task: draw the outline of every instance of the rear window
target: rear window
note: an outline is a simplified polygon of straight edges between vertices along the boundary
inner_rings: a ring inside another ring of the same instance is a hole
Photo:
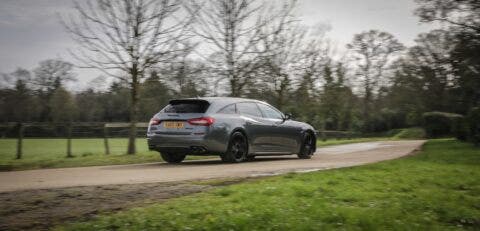
[[[246,102],[248,103],[238,103],[237,105],[237,109],[241,114],[253,116],[258,117],[262,117],[262,115],[258,108],[258,106],[254,103]]]
[[[270,106],[265,104],[260,103],[258,104],[257,104],[262,112],[264,116],[264,117],[272,119],[283,119],[283,117],[282,115],[279,111],[274,108]]]
[[[168,105],[164,108],[163,112],[168,113],[205,113],[209,106],[209,103],[205,101],[195,100],[173,100],[175,101],[171,101],[169,105]]]
[[[220,112],[217,113],[226,114],[236,114],[236,108],[235,104],[230,104],[232,105],[229,105],[225,107],[218,111]]]

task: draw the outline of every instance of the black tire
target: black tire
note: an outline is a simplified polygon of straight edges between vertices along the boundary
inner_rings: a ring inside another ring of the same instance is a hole
[[[185,159],[186,155],[187,154],[175,153],[160,153],[163,160],[168,163],[179,163],[183,161]]]
[[[257,156],[247,156],[246,159],[248,161],[254,161],[256,157]]]
[[[299,153],[298,152],[298,157],[301,159],[310,159],[314,153],[315,141],[316,143],[315,138],[311,133],[307,132],[304,137],[302,146]]]
[[[247,157],[248,151],[248,145],[246,137],[240,132],[237,132],[233,133],[230,139],[228,147],[227,152],[221,155],[221,158],[223,162],[233,163],[237,163],[245,161]]]

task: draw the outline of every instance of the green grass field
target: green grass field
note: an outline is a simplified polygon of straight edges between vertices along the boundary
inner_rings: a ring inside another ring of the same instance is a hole
[[[317,142],[318,147],[324,146],[337,145],[354,143],[367,142],[379,141],[394,140],[403,140],[408,139],[406,140],[417,139],[426,139],[425,132],[423,128],[414,127],[410,128],[396,129],[392,130],[387,134],[382,136],[368,137],[361,138],[345,139],[330,139],[323,141],[319,139]]]
[[[138,153],[135,155],[126,155],[127,143],[127,138],[109,138],[110,155],[105,155],[103,139],[72,139],[72,151],[75,158],[66,158],[66,151],[67,143],[66,139],[24,139],[23,152],[23,158],[19,160],[15,160],[16,146],[16,139],[0,139],[0,170],[17,170],[47,168],[70,167],[105,165],[123,164],[142,163],[162,161],[158,152],[148,150],[146,139],[142,138],[137,139],[136,145]],[[204,157],[186,157],[191,159],[206,158]]]
[[[0,171],[33,169],[46,168],[72,167],[105,165],[126,164],[156,162],[162,161],[158,153],[153,151],[148,151],[147,143],[145,138],[137,138],[137,149],[138,153],[135,155],[125,155],[127,147],[127,138],[109,138],[110,155],[105,155],[103,139],[93,138],[89,139],[72,139],[72,151],[75,158],[66,158],[67,139],[24,139],[23,152],[23,158],[19,160],[15,160],[16,146],[17,139],[0,139]],[[402,129],[400,134],[405,133],[400,137],[376,137],[372,138],[336,139],[331,139],[317,142],[318,147],[324,146],[354,143],[396,139],[403,138],[421,138],[416,135],[420,132],[413,129]],[[186,159],[194,159],[211,158],[213,157],[189,156]]]
[[[158,152],[148,150],[146,139],[142,138],[137,139],[137,149],[138,153],[135,155],[126,155],[127,143],[127,138],[109,138],[110,155],[105,155],[103,139],[72,139],[72,151],[75,158],[66,158],[67,139],[24,139],[23,150],[23,158],[19,160],[15,160],[16,146],[17,139],[0,139],[0,170],[20,170],[46,168],[73,167],[105,165],[126,164],[155,162],[162,161]],[[380,140],[386,138],[358,138],[347,140],[336,140],[318,141],[318,146],[323,146]],[[191,159],[214,158],[215,157],[193,156],[187,156],[187,159]]]
[[[480,229],[480,150],[467,143],[462,143],[452,140],[432,140],[426,144],[423,151],[417,155],[395,160],[363,166],[300,174],[290,174],[262,179],[219,188],[211,191],[112,214],[102,215],[89,222],[71,224],[57,229],[64,230],[323,230],[458,230],[463,229],[476,230]]]

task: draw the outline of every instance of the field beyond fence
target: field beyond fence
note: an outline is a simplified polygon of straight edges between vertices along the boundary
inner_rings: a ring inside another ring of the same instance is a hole
[[[136,139],[137,155],[126,155],[128,140],[127,138],[109,138],[110,154],[105,156],[104,149],[104,140],[100,138],[77,138],[71,140],[72,157],[66,159],[67,139],[56,139],[38,138],[32,139],[28,138],[23,140],[23,154],[22,159],[15,159],[17,148],[17,139],[0,139],[0,170],[16,170],[46,168],[87,166],[100,165],[141,163],[161,161],[158,152],[148,151],[148,147],[146,143],[146,139]]]
[[[61,152],[67,155],[67,157],[71,157],[75,154],[88,155],[92,153],[103,153],[108,155],[113,152],[118,153],[120,149],[118,143],[113,147],[110,147],[110,139],[114,137],[119,138],[124,138],[128,136],[130,123],[99,123],[101,122],[89,123],[82,122],[80,123],[6,123],[0,125],[0,130],[1,138],[5,138],[16,139],[16,149],[13,148],[10,140],[9,148],[2,148],[13,154],[15,153],[17,159],[23,159],[23,152],[32,152],[32,150],[23,151],[23,138],[60,138],[55,146],[58,150],[54,152]],[[358,134],[346,131],[317,131],[318,138],[324,141],[328,139],[350,139],[358,136]],[[77,150],[70,142],[75,138],[102,138],[103,140],[99,139],[95,140],[95,145],[90,144],[91,148],[81,148]],[[149,123],[136,123],[137,131],[137,137],[145,137],[146,131]],[[61,139],[65,139],[66,143],[62,144]],[[60,147],[64,147],[63,151],[59,151]],[[42,139],[37,141],[39,146]],[[99,142],[103,142],[102,146]]]
[[[162,161],[157,151],[148,151],[148,146],[145,138],[147,123],[137,123],[137,138],[136,143],[137,155],[126,155],[129,127],[129,123],[64,123],[60,124],[44,123],[5,123],[0,126],[0,132],[2,139],[0,139],[0,171],[46,168],[87,166],[99,165],[145,163]],[[359,134],[343,131],[318,131],[319,145],[329,145],[356,142],[370,141],[373,139],[355,139]],[[190,156],[186,159],[211,158],[209,157],[194,157]]]
[[[109,141],[109,137],[126,137],[129,132],[130,123],[55,123],[6,123],[0,126],[2,138],[11,138],[15,137],[17,139],[16,150],[11,153],[16,153],[16,159],[23,159],[23,140],[25,137],[46,138],[66,138],[65,152],[67,157],[73,157],[72,144],[71,140],[77,137],[90,138],[103,137],[103,153],[107,155],[111,153]],[[136,123],[137,131],[137,137],[144,137],[148,123]]]

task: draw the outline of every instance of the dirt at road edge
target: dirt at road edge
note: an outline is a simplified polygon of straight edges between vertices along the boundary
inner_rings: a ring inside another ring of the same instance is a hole
[[[183,196],[203,191],[213,187],[208,184],[194,184],[182,182],[183,183],[156,183],[117,185],[75,187],[56,189],[42,189],[0,193],[0,230],[47,230],[53,226],[68,222],[88,220],[100,213],[112,212],[162,201],[172,198]]]

